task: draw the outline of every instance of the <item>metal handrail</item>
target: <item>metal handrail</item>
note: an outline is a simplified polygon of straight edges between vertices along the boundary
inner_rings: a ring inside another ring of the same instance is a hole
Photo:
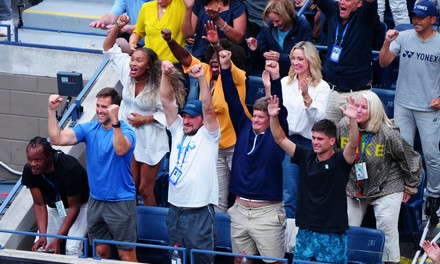
[[[276,261],[288,264],[288,259],[284,258],[277,258],[261,256],[253,255],[241,254],[225,252],[216,251],[208,250],[195,249],[191,249],[190,254],[190,263],[195,263],[194,260],[194,253],[198,253],[214,255],[220,255],[234,257],[245,257],[249,259],[257,259],[271,261]],[[304,263],[310,263],[308,262],[301,262]],[[316,264],[318,262],[312,262]]]
[[[302,7],[300,9],[297,13],[297,16],[301,16],[303,13],[308,7],[311,1],[312,0],[306,0]]]
[[[187,262],[186,252],[187,250],[186,248],[178,247],[167,246],[157,245],[138,243],[126,242],[111,240],[97,239],[93,239],[92,242],[92,257],[97,260],[101,259],[101,257],[96,255],[96,244],[98,243],[127,246],[139,247],[156,249],[171,250],[175,250],[180,251],[182,252],[183,262],[182,264],[186,264]]]
[[[83,242],[83,254],[78,258],[87,258],[88,254],[88,239],[84,237],[65,236],[61,235],[51,234],[45,234],[32,232],[18,231],[12,230],[0,229],[1,234],[2,233],[7,233],[23,235],[32,236],[41,236],[55,238],[67,239],[74,240],[78,240]],[[4,245],[0,245],[0,250],[4,249]]]
[[[81,104],[81,100],[83,99],[90,89],[95,82],[97,78],[102,72],[110,60],[106,57],[98,68],[96,72],[95,72],[76,98],[75,102],[70,106],[61,119],[58,124],[60,128],[64,126],[70,116],[72,116],[72,121],[76,121],[76,119],[80,117],[78,111],[80,111]],[[4,214],[3,213],[9,203],[12,199],[16,193],[22,186],[21,180],[21,176],[20,178],[6,198],[0,206],[0,214]]]
[[[11,173],[17,175],[17,176],[21,176],[22,173],[18,171],[14,170],[7,165],[1,161],[0,162],[0,166],[1,166]]]

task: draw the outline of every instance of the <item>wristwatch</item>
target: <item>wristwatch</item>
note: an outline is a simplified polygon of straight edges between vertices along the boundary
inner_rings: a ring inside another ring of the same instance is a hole
[[[121,122],[120,124],[119,120],[117,124],[112,124],[112,127],[115,128],[120,128],[121,126]]]

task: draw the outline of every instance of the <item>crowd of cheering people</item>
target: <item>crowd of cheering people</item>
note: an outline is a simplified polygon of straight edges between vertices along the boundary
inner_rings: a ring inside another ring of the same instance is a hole
[[[438,223],[437,211],[440,205],[440,36],[432,27],[438,12],[434,3],[422,0],[399,23],[412,19],[415,29],[400,33],[392,28],[387,32],[380,54],[380,63],[384,68],[399,56],[400,66],[396,92],[395,122],[388,118],[379,97],[372,90],[372,47],[378,10],[377,0],[315,0],[309,8],[315,12],[311,20],[296,14],[303,2],[287,0],[252,1],[230,0],[157,0],[138,5],[139,13],[133,17],[113,11],[89,26],[109,29],[103,47],[122,83],[122,99],[113,88],[105,88],[97,94],[96,112],[98,120],[60,131],[53,113],[63,99],[55,94],[49,98],[49,138],[52,145],[86,144],[89,197],[87,223],[89,237],[136,242],[136,226],[149,223],[136,223],[136,193],[141,196],[143,205],[155,206],[154,186],[162,157],[170,151],[169,199],[170,207],[167,223],[171,245],[178,244],[182,247],[214,250],[215,238],[214,213],[228,213],[230,217],[232,249],[234,253],[259,254],[266,257],[283,258],[286,251],[294,252],[294,259],[336,263],[347,263],[347,238],[344,231],[351,225],[360,226],[368,205],[373,206],[377,229],[385,234],[384,262],[396,263],[400,261],[398,222],[400,205],[417,192],[423,171],[421,155],[413,149],[415,127],[421,132],[427,174],[429,205],[426,212],[433,224]],[[86,222],[79,215],[85,194],[82,188],[69,191],[59,189],[53,163],[59,163],[52,149],[34,139],[27,148],[28,162],[27,175],[38,175],[44,191],[37,191],[39,184],[24,181],[32,190],[37,216],[45,215],[44,200],[52,210],[58,201],[75,214],[60,230],[63,235],[78,221]],[[250,109],[246,104],[246,93],[252,90],[246,78],[251,74],[260,74],[266,95],[256,101]],[[320,28],[319,18],[326,16],[324,43],[328,51],[319,53],[314,44]],[[118,246],[119,258],[136,262],[135,248],[128,246]],[[248,17],[247,7],[251,8],[253,17],[258,4],[262,11],[259,24]],[[109,245],[99,244],[96,253],[105,258],[109,257]],[[54,248],[53,243],[46,247],[46,240],[39,239],[33,250]],[[49,232],[47,218],[37,223],[41,233]],[[212,256],[199,256],[196,263],[212,263]],[[426,242],[424,246],[434,257],[438,247]],[[126,1],[117,0],[120,10],[129,11]],[[289,232],[296,232],[296,243],[291,244]],[[417,65],[416,73],[410,74],[411,65]],[[198,86],[189,86],[189,79],[195,80]],[[393,15],[398,16],[396,6],[392,6]],[[111,216],[116,210],[118,219]],[[58,218],[54,212],[50,219]]]

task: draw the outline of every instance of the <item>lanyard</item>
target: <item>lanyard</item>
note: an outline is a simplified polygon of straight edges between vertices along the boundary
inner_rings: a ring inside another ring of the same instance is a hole
[[[184,135],[182,138],[180,145],[178,146],[179,150],[177,160],[176,166],[180,164],[180,159],[183,147],[183,144],[187,136],[188,135]],[[186,155],[189,149],[193,149],[194,147],[195,146],[191,147],[190,144],[191,144],[191,140],[189,140],[188,144],[187,144],[183,153],[184,153],[181,165],[179,166],[181,167],[183,166]]]
[[[362,139],[361,144],[359,148],[360,150],[361,148],[360,155],[359,163],[363,162],[364,157],[367,147],[371,140],[372,136],[372,134],[369,134],[366,140],[364,142],[365,137],[364,137],[365,135],[362,136]],[[365,142],[365,144],[363,150],[362,149],[362,143]]]
[[[346,32],[349,26],[350,22],[346,22],[348,23],[346,24],[344,30],[342,34],[341,40],[338,45],[339,26],[340,23],[338,22],[336,29],[335,36],[335,44],[339,46],[342,46],[342,43],[344,39]]]
[[[53,184],[44,174],[41,174],[44,179],[50,186],[56,190],[57,195],[56,199],[59,200],[60,200],[60,196],[58,190],[58,182],[57,185]]]

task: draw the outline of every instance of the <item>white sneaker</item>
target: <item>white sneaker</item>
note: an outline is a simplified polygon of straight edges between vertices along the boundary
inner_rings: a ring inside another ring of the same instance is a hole
[[[0,23],[2,25],[10,25],[11,35],[15,34],[14,33],[14,24],[12,19],[8,20],[1,20]],[[6,37],[7,35],[7,27],[2,27],[4,26],[0,27],[0,37]]]

